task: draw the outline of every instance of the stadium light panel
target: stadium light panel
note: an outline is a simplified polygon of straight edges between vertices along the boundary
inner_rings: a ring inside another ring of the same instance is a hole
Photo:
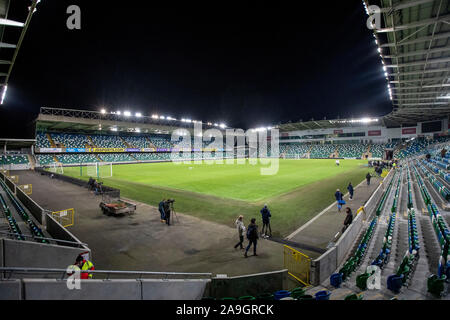
[[[105,109],[101,109],[101,114],[106,114],[106,110]]]
[[[139,118],[142,117],[142,114],[138,112],[138,113],[135,114],[135,116]]]
[[[131,116],[131,112],[129,111],[125,111],[124,114],[124,116],[129,117]]]
[[[166,119],[165,116],[161,116],[158,118],[165,120]]]
[[[222,124],[219,125],[219,127],[223,129],[226,128],[226,125],[222,123]]]
[[[4,85],[3,88],[3,90],[0,104],[3,105],[5,97],[6,97],[6,94],[8,86],[6,85]]]
[[[160,117],[158,115],[154,114],[153,116],[152,114],[152,119],[157,119]]]
[[[116,113],[117,115],[121,115],[121,111],[117,111]]]

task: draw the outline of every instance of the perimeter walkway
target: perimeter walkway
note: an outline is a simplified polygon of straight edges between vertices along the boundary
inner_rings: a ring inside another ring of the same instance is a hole
[[[228,227],[179,213],[173,219],[173,223],[170,227],[160,222],[160,215],[157,208],[133,201],[138,205],[135,214],[117,217],[103,215],[99,207],[101,196],[96,196],[84,188],[30,171],[19,171],[20,182],[33,184],[33,193],[31,197],[45,209],[53,211],[75,208],[75,225],[67,228],[83,242],[87,243],[92,251],[93,260],[97,269],[158,271],[165,272],[209,272],[234,276],[279,270],[283,269],[283,245],[265,239],[258,242],[258,256],[253,256],[251,250],[249,258],[245,259],[242,250],[232,248],[238,239],[233,220]]]
[[[303,245],[315,247],[321,249],[326,249],[331,242],[335,242],[340,235],[346,215],[345,210],[346,207],[350,207],[353,213],[353,217],[355,217],[357,210],[367,202],[383,179],[377,177],[373,177],[369,186],[367,186],[366,179],[355,188],[353,200],[349,200],[349,194],[345,194],[344,199],[346,203],[341,210],[341,212],[338,212],[337,203],[335,202],[314,218],[287,237],[285,238],[290,241],[299,243]],[[330,197],[334,198],[334,194],[330,194]],[[343,193],[348,190],[341,190]]]

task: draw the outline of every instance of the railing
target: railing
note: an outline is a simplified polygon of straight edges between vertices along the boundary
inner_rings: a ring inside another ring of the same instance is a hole
[[[75,247],[79,247],[82,248],[83,246],[85,247],[89,246],[86,243],[78,242],[63,240],[52,238],[40,237],[32,236],[21,234],[22,239],[20,240],[28,240],[26,239],[35,240],[45,240],[49,242],[49,243],[54,242],[56,244],[60,243],[74,245]],[[5,236],[16,236],[16,233],[12,233],[8,232],[0,231],[0,236],[4,235]]]
[[[153,277],[169,279],[169,277],[186,278],[212,278],[212,273],[193,273],[171,272],[161,272],[139,271],[128,271],[106,270],[89,270],[88,273],[93,274],[93,278],[107,280],[111,279],[111,276],[117,276],[122,275],[122,277],[117,279],[123,279],[123,276],[131,277],[137,279],[141,279],[144,277]],[[12,275],[24,274],[31,275],[29,274],[37,275],[41,274],[46,275],[51,274],[55,274],[55,278],[64,279],[70,276],[67,274],[68,270],[66,269],[38,268],[7,267],[0,267],[0,273],[3,273],[6,279],[14,279]]]
[[[284,267],[288,270],[288,274],[298,281],[304,285],[309,286],[310,284],[310,274],[311,258],[297,250],[294,249],[284,244]]]

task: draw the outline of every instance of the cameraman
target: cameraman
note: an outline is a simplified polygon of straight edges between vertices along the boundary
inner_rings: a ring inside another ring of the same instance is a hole
[[[171,207],[171,203],[175,202],[173,201],[175,200],[169,199],[168,200],[164,202],[164,210],[166,223],[169,227],[170,225],[170,221]]]

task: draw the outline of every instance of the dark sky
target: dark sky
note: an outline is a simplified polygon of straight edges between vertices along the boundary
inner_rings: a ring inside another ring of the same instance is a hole
[[[366,17],[361,1],[309,1],[276,1],[270,6],[261,1],[247,2],[213,1],[156,2],[148,1],[57,0],[41,2],[33,18],[10,79],[6,103],[0,107],[0,137],[32,138],[33,134],[30,122],[35,119],[41,106],[96,110],[103,106],[110,110],[129,110],[149,115],[156,113],[173,117],[225,123],[230,126],[244,128],[273,125],[290,121],[357,116],[379,116],[390,112],[391,108],[381,63],[372,34],[366,27]],[[66,7],[71,4],[78,4],[81,9],[81,31],[71,31],[66,28]],[[24,21],[30,1],[13,0],[8,18]],[[18,34],[8,27],[3,41],[16,41]],[[8,52],[3,50],[1,58]]]

